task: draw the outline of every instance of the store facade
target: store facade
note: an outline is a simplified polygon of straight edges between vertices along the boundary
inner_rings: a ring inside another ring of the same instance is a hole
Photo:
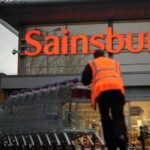
[[[122,69],[126,90],[126,98],[127,102],[125,108],[125,115],[128,132],[130,136],[130,143],[139,146],[140,142],[136,139],[139,135],[139,128],[141,125],[150,128],[150,93],[149,95],[150,85],[148,77],[150,73],[150,13],[146,1],[128,2],[123,2],[122,4],[116,1],[107,4],[104,2],[88,2],[81,1],[80,7],[78,2],[71,3],[61,2],[56,4],[44,2],[42,4],[43,8],[37,3],[37,7],[39,7],[39,11],[35,8],[31,8],[26,4],[22,4],[30,10],[31,16],[26,13],[24,22],[21,16],[16,23],[18,23],[19,31],[19,44],[18,75],[26,75],[30,76],[43,75],[57,75],[61,76],[66,74],[74,77],[76,73],[79,77],[80,76],[87,61],[93,58],[92,54],[92,50],[100,48],[105,50],[106,56],[111,57],[120,62]],[[83,99],[80,101],[76,99],[72,101],[72,128],[79,129],[96,128],[94,129],[101,133],[99,113],[98,110],[94,111],[90,107],[89,100]],[[35,56],[30,56],[24,52],[27,51],[32,55],[38,48],[40,52],[36,53]],[[64,110],[68,108],[69,104],[63,106]],[[111,29],[111,35],[107,35],[109,31],[106,29]],[[150,145],[149,139],[147,139],[147,145]],[[33,7],[36,3],[31,3]],[[73,41],[73,35],[76,40]],[[25,7],[22,12],[26,11]],[[13,27],[16,27],[15,22]]]
[[[121,33],[126,40],[126,34],[130,32],[133,36],[132,42],[132,46],[137,52],[140,47],[140,37],[139,32],[144,32],[144,42],[142,51],[137,53],[132,53],[128,50],[126,44],[121,52],[116,54],[112,54],[111,57],[112,57],[121,63],[122,69],[123,74],[134,74],[145,73],[149,72],[150,68],[150,59],[148,47],[148,38],[146,37],[149,32],[150,20],[128,20],[124,21],[116,21],[112,22],[112,29],[114,33]],[[68,74],[72,75],[77,74],[81,74],[84,67],[88,60],[93,58],[90,52],[87,54],[83,54],[82,51],[85,41],[81,40],[77,44],[77,54],[71,54],[70,47],[71,49],[71,41],[68,45],[68,54],[61,54],[55,56],[53,46],[50,50],[53,54],[49,56],[43,53],[38,56],[34,57],[26,56],[23,62],[22,70],[23,74],[31,75],[40,74]],[[42,38],[39,41],[45,46],[48,42],[44,41],[45,36],[57,36],[60,40],[64,36],[60,30],[67,29],[69,30],[68,40],[73,35],[86,35],[89,37],[94,34],[103,34],[105,38],[101,39],[97,39],[102,43],[106,43],[106,39],[107,37],[106,32],[109,22],[85,22],[84,23],[68,24],[61,24],[41,26],[30,26],[24,29],[26,31],[23,37],[30,31],[37,30],[41,31],[41,36],[35,35],[34,39]],[[131,97],[127,97],[127,103],[125,109],[126,122],[130,133],[133,137],[135,145],[140,144],[136,138],[139,134],[139,129],[140,125],[150,125],[149,107],[150,103],[149,100],[149,96],[147,88],[144,89],[145,93],[147,89],[147,97],[139,97],[133,98],[136,94],[135,92]],[[99,121],[99,115],[98,110],[96,113],[92,111],[88,103],[75,102],[73,105],[74,119],[73,117],[74,122],[73,126],[76,128],[81,128],[83,129],[90,128],[93,120],[95,120],[97,125]],[[21,44],[20,50],[24,46],[28,51],[32,51],[33,45],[26,43],[25,45]],[[127,87],[128,93],[132,92],[133,88],[136,92],[143,92],[140,90],[135,85],[131,89]],[[118,48],[118,43],[117,39],[113,40],[113,45],[114,51]],[[89,49],[97,49],[97,47],[92,45],[88,44]],[[62,49],[62,43],[60,43],[60,52]],[[106,55],[109,56],[111,55],[105,50]],[[76,120],[78,117],[78,121]]]

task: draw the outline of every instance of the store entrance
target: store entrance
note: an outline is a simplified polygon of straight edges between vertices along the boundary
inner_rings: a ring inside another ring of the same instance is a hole
[[[148,133],[150,133],[150,101],[144,101],[140,100],[142,101],[128,101],[125,106],[124,109],[125,119],[128,131],[129,145],[131,147],[141,147],[141,143],[138,139],[138,137],[140,134],[140,126],[144,126]],[[89,102],[73,102],[71,105],[71,128],[79,130],[85,130],[90,129],[88,130],[93,130],[96,132],[103,138],[102,128],[100,118],[99,111],[98,109],[94,110],[91,107]],[[145,140],[145,144],[146,146],[150,146],[150,138],[146,138]],[[70,104],[68,104],[64,106],[65,108],[64,110],[68,110],[66,109],[69,105]]]
[[[141,144],[138,139],[138,137],[140,134],[140,127],[141,125],[144,129],[144,132],[149,133],[150,133],[150,103],[149,101],[133,101],[129,103],[130,110],[129,115],[129,122],[128,126],[129,134],[129,141],[130,145],[135,147],[139,147]],[[150,146],[150,137],[146,136],[145,142],[145,146]]]

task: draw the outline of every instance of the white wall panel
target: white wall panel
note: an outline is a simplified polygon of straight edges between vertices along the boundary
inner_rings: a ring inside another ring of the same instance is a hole
[[[130,72],[141,71],[139,72],[146,71],[150,71],[150,52],[148,52],[147,47],[147,38],[145,33],[145,38],[144,36],[145,41],[144,48],[142,52],[140,53],[132,53],[127,50],[126,44],[125,42],[125,47],[123,51],[121,53],[114,55],[114,58],[119,61],[122,65],[122,71],[126,72]],[[131,32],[133,33],[135,37],[133,37],[133,47],[136,48],[138,47],[138,44],[137,33],[141,32],[148,33],[146,32],[150,32],[150,21],[129,21],[125,22],[114,22],[113,27],[113,32],[115,33],[119,33],[124,34],[125,41],[126,39],[126,34],[127,32]],[[118,46],[116,45],[113,47],[115,48]],[[116,39],[114,43],[117,43]]]

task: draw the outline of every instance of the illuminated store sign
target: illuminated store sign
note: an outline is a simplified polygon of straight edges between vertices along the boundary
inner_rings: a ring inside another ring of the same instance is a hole
[[[133,33],[129,32],[124,36],[122,34],[118,33],[113,33],[111,27],[107,27],[106,30],[106,36],[103,34],[94,34],[89,37],[88,36],[84,34],[74,35],[69,36],[69,30],[65,29],[62,29],[62,37],[59,37],[55,35],[50,35],[45,37],[44,40],[48,43],[44,45],[39,41],[32,36],[41,37],[42,37],[42,32],[39,30],[32,30],[27,32],[25,36],[25,39],[26,43],[35,48],[33,52],[29,51],[30,50],[25,50],[25,55],[30,56],[36,56],[40,54],[40,53],[44,53],[46,55],[59,55],[61,54],[66,55],[69,53],[73,54],[77,54],[78,50],[78,42],[82,40],[82,54],[87,54],[92,53],[93,49],[89,49],[89,44],[96,47],[114,54],[120,53],[124,48],[125,47],[129,52],[136,53],[143,51],[145,45],[143,44],[147,43],[147,50],[150,51],[150,32],[146,33],[140,31],[137,35],[137,46],[135,49],[133,46],[133,40],[134,36]],[[117,48],[113,49],[113,40],[116,39],[118,44],[117,43]],[[144,34],[146,34],[146,38],[144,38]],[[104,40],[105,42],[100,41],[100,40]],[[69,45],[71,46],[69,48],[68,44]]]

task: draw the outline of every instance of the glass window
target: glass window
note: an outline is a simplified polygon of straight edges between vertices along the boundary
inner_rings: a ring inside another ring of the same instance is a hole
[[[150,107],[150,102],[146,101],[133,101],[135,102],[130,102],[130,137],[130,141],[129,141],[131,146],[140,146],[141,144],[138,139],[138,137],[140,134],[140,126],[144,127],[144,130],[147,134],[150,133],[150,109],[149,105]],[[145,145],[148,146],[150,146],[150,137],[146,137],[145,141]]]
[[[93,58],[92,54],[90,54],[84,55],[80,53],[83,51],[82,43],[82,39],[77,42],[77,53],[76,55],[72,55],[68,54],[69,55],[45,56],[41,55],[36,57],[29,57],[25,56],[22,60],[23,61],[22,66],[22,70],[25,70],[26,75],[27,74],[71,74],[80,73],[82,72],[84,67],[88,60]],[[25,34],[25,32],[32,30],[40,30],[42,35],[38,36],[34,36],[34,38],[41,42],[44,45],[49,43],[44,40],[45,37],[51,35],[55,35],[59,37],[60,39],[59,43],[60,48],[60,52],[62,48],[62,44],[61,37],[63,36],[62,29],[67,28],[69,31],[69,36],[72,35],[86,34],[89,38],[92,34],[104,34],[107,23],[99,23],[92,22],[94,23],[90,23],[86,22],[88,23],[69,24],[59,25],[50,25],[44,26],[40,25],[32,26],[27,26],[22,33]],[[34,51],[34,48],[25,43],[24,36],[25,35],[22,35],[20,47],[22,51],[23,51],[27,49],[30,51]],[[88,42],[88,46],[89,50],[94,49],[98,49],[90,44],[90,42]],[[71,40],[69,38],[68,45],[68,51],[70,54],[70,49],[71,47],[70,42]],[[103,39],[102,42],[106,42]],[[43,69],[40,68],[42,67]]]
[[[148,101],[130,101],[132,102],[127,102],[124,108],[125,121],[127,126],[129,142],[129,146],[132,147],[141,147],[141,142],[139,142],[138,137],[140,134],[140,126],[143,126],[146,133],[150,133],[150,106],[149,108],[150,102]],[[90,103],[85,102],[83,103],[77,102],[76,104],[75,102],[71,104],[71,127],[74,129],[81,129],[85,130],[88,129],[92,129],[94,130],[103,138],[102,126],[101,125],[99,110],[97,109],[96,111],[91,108]],[[68,119],[69,109],[69,103],[68,103],[63,106],[63,115],[66,120]],[[150,137],[145,138],[145,142],[146,146],[150,146]]]
[[[126,33],[130,32],[133,33],[133,48],[137,49],[139,40],[137,33],[142,32],[144,33],[144,47],[141,53],[133,54],[127,50],[126,42],[125,41],[125,46],[123,50],[118,54],[114,54],[114,58],[121,63],[123,72],[135,72],[150,71],[150,56],[148,50],[148,41],[147,34],[150,30],[149,31],[150,22],[149,20],[145,21],[146,20],[138,21],[133,21],[129,21],[119,22],[112,22],[113,33],[118,33],[122,34],[125,40],[126,40]],[[89,37],[94,34],[104,34],[105,39],[96,39],[101,42],[106,44],[106,27],[108,27],[108,22],[86,22],[84,23],[73,23],[58,25],[60,24],[52,25],[45,25],[27,26],[22,32],[22,36],[20,40],[20,48],[23,52],[26,48],[27,49],[34,52],[34,48],[30,45],[26,44],[24,38],[25,33],[30,30],[36,29],[41,31],[41,35],[33,37],[38,40],[44,45],[50,43],[44,40],[45,37],[51,35],[55,35],[59,37],[59,47],[61,53],[62,47],[62,35],[63,37],[62,29],[67,28],[69,32],[68,36],[83,34],[88,35],[88,47],[89,51],[98,48],[89,43]],[[29,67],[32,68],[39,67],[43,67],[47,68],[42,71],[42,73],[47,74],[58,74],[67,73],[72,70],[75,70],[69,73],[71,74],[78,73],[82,73],[81,65],[85,65],[89,59],[93,58],[92,54],[84,55],[81,53],[83,50],[83,44],[82,40],[78,40],[77,45],[77,55],[70,55],[64,56],[66,55],[50,56],[37,56],[40,58],[34,58],[22,57],[22,70],[25,70],[24,73],[29,74],[36,74],[30,71]],[[114,49],[118,47],[118,40],[114,39],[113,42],[113,47]],[[70,45],[71,40],[69,38],[68,43],[68,53],[72,52],[71,51],[71,43]],[[35,73],[37,74],[41,74],[40,69]],[[54,66],[60,69],[50,69]],[[69,65],[73,69],[68,68]],[[37,70],[39,69],[34,69]]]

